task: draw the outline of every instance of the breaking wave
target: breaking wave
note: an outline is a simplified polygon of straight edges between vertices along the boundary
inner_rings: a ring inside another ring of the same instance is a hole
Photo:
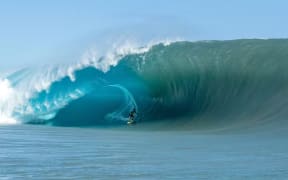
[[[288,65],[288,39],[278,39],[262,40],[252,39],[249,40],[213,41],[160,43],[148,45],[140,48],[131,48],[131,46],[124,46],[117,48],[103,56],[99,56],[94,51],[90,51],[84,55],[81,63],[67,66],[52,66],[41,70],[23,69],[1,78],[0,83],[0,124],[21,123],[44,124],[59,126],[96,126],[109,125],[113,126],[126,124],[129,112],[132,108],[137,108],[137,120],[140,124],[155,123],[169,127],[235,127],[260,126],[266,124],[277,124],[281,125],[286,122],[288,111],[288,75],[287,71]]]

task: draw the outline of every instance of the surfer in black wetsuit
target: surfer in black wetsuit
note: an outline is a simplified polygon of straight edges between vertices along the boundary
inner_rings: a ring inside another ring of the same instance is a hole
[[[129,113],[129,117],[128,124],[134,124],[135,123],[135,119],[134,121],[136,114],[136,108],[132,108],[134,109]]]

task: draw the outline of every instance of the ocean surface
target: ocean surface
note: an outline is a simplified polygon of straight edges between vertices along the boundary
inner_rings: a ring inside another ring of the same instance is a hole
[[[190,42],[186,41],[154,43],[138,47],[127,44],[113,48],[100,55],[92,50],[88,51],[79,62],[70,64],[48,65],[41,67],[28,67],[0,73],[0,179],[288,179],[288,146],[287,142],[288,102],[288,39],[241,39],[239,40]],[[129,112],[135,108],[137,113],[135,125],[127,126]]]
[[[0,179],[123,179],[244,179],[288,179],[288,149],[287,138],[277,133],[260,134],[256,133],[217,133],[213,132],[197,133],[186,131],[135,131],[129,127],[122,129],[103,129],[71,128],[25,125],[21,126],[0,126]]]

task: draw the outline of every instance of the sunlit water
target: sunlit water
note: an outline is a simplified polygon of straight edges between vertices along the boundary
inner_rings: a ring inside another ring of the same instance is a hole
[[[19,125],[20,126],[0,126],[0,179],[288,179],[288,149],[287,138],[280,136],[253,134],[237,134],[193,133],[185,131],[135,131],[131,129],[118,130],[73,128]]]

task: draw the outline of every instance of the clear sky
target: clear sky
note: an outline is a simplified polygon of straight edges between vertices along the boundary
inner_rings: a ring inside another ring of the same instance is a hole
[[[19,66],[46,63],[50,61],[51,63],[74,60],[81,57],[81,53],[87,48],[95,43],[99,45],[105,39],[122,37],[133,38],[147,41],[156,38],[160,39],[169,38],[179,38],[191,40],[231,39],[248,38],[288,38],[288,1],[286,0],[141,0],[49,0],[45,1],[33,0],[9,0],[0,2],[0,70]]]

